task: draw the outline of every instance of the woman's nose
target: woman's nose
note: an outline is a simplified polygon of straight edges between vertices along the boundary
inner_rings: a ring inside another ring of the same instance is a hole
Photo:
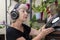
[[[29,13],[25,12],[26,15]]]

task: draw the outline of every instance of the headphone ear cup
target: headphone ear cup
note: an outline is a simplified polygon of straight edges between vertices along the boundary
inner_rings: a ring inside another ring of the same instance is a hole
[[[19,13],[16,9],[16,11],[12,11],[11,14],[11,18],[14,20],[18,19],[19,15]]]

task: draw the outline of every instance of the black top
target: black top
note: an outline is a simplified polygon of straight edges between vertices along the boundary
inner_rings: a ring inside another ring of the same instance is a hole
[[[31,38],[29,34],[31,30],[31,28],[24,24],[22,24],[24,29],[24,32],[22,32],[14,28],[9,26],[6,31],[6,36],[7,40],[15,40],[20,37],[23,37],[27,40],[31,40]]]

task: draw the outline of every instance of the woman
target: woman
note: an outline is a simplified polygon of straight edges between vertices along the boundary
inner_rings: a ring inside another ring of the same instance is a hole
[[[53,28],[49,28],[45,29],[45,26],[42,27],[40,31],[40,28],[39,31],[35,29],[31,28],[28,26],[22,23],[27,20],[28,15],[27,10],[28,9],[26,5],[27,4],[20,4],[22,5],[18,4],[20,5],[17,4],[14,8],[12,12],[11,11],[11,16],[12,20],[14,20],[12,24],[11,23],[11,27],[10,25],[7,29],[6,37],[7,35],[7,40],[40,40],[50,33],[54,31],[54,29]],[[35,36],[36,34],[36,37],[32,39],[31,39],[30,35]],[[17,5],[18,5],[18,6],[17,7]]]

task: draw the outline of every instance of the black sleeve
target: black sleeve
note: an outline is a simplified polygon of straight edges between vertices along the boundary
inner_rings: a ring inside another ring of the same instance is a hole
[[[26,30],[26,31],[28,35],[31,31],[31,28],[28,26],[27,25]]]
[[[22,34],[22,33],[12,28],[8,28],[6,31],[6,39],[9,40],[15,40],[23,35]]]

